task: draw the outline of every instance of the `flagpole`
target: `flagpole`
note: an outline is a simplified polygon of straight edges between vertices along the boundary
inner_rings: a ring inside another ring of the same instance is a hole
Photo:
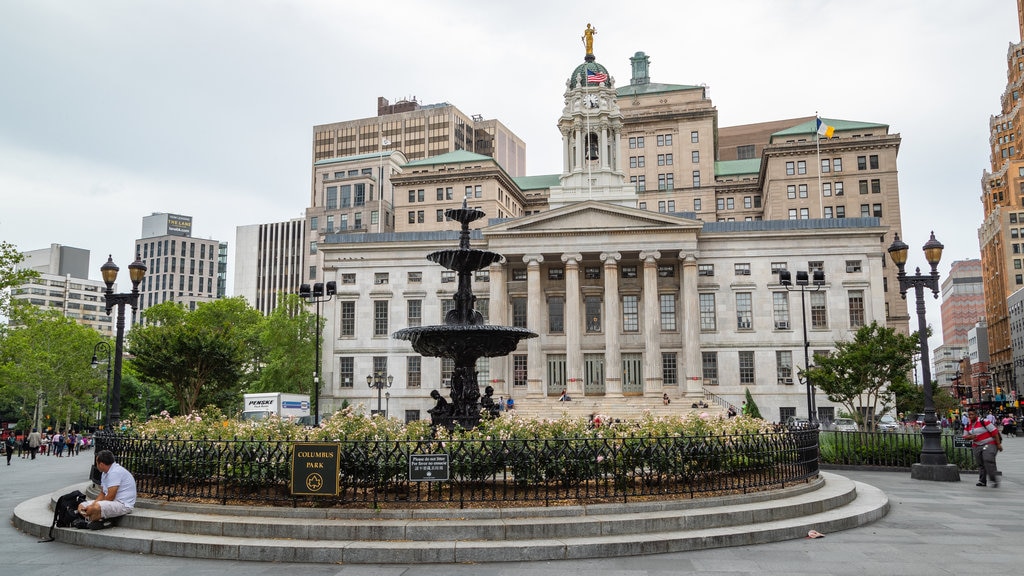
[[[592,190],[592,165],[589,156],[589,152],[590,148],[593,144],[591,137],[590,122],[590,110],[587,106],[587,96],[589,95],[590,81],[589,75],[587,75],[584,87],[584,92],[583,107],[586,113],[586,134],[584,140],[585,145],[584,156],[587,165],[588,197],[589,201],[593,199]]]
[[[818,185],[819,213],[819,218],[824,218],[823,205],[822,176],[822,169],[820,159],[820,135],[818,132],[817,125],[820,118],[816,110],[815,134],[816,150],[817,161]]]

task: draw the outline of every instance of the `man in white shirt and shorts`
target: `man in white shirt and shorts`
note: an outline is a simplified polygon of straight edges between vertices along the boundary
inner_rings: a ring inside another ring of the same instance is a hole
[[[95,461],[96,467],[102,472],[101,481],[101,494],[94,500],[87,500],[79,505],[79,513],[89,521],[88,529],[100,529],[110,526],[110,519],[126,515],[132,512],[136,502],[136,484],[134,478],[130,472],[115,461],[113,454],[108,450],[101,450],[96,454]]]

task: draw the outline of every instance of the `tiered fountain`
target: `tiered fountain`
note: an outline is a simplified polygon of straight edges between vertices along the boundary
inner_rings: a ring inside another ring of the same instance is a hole
[[[393,338],[409,341],[415,351],[424,356],[453,359],[455,365],[451,381],[450,405],[442,400],[430,411],[434,426],[443,426],[450,429],[457,425],[467,429],[476,428],[481,416],[480,391],[475,368],[478,358],[506,356],[516,348],[520,340],[538,336],[525,328],[485,325],[481,314],[475,308],[476,297],[472,291],[472,273],[503,260],[503,255],[494,252],[469,248],[470,235],[469,224],[485,216],[482,210],[467,208],[464,200],[463,208],[445,210],[446,217],[461,223],[459,248],[436,251],[428,255],[427,259],[458,273],[458,286],[454,298],[454,308],[445,315],[443,325],[412,327],[394,332]]]

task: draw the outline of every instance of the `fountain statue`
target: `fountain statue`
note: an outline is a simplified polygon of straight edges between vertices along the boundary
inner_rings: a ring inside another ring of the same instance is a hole
[[[494,252],[469,248],[470,223],[485,216],[482,210],[467,208],[465,199],[462,208],[445,210],[445,216],[462,224],[458,248],[437,251],[428,255],[427,259],[457,273],[458,283],[454,299],[454,308],[445,315],[443,325],[411,327],[393,333],[393,338],[409,341],[415,351],[424,356],[448,358],[454,361],[449,404],[435,389],[431,395],[437,403],[430,411],[433,424],[451,429],[457,425],[467,429],[476,427],[481,417],[480,392],[475,366],[478,358],[506,356],[516,348],[520,340],[538,336],[525,328],[485,325],[481,313],[474,308],[476,297],[472,292],[472,273],[502,261],[504,256]]]

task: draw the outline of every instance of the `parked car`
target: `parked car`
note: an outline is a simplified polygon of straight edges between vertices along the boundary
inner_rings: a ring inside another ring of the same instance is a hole
[[[852,432],[856,432],[860,430],[856,422],[850,418],[836,418],[833,423],[833,430],[837,431]]]
[[[884,415],[879,420],[877,424],[877,430],[883,432],[899,432],[900,426],[894,417],[888,415]]]

